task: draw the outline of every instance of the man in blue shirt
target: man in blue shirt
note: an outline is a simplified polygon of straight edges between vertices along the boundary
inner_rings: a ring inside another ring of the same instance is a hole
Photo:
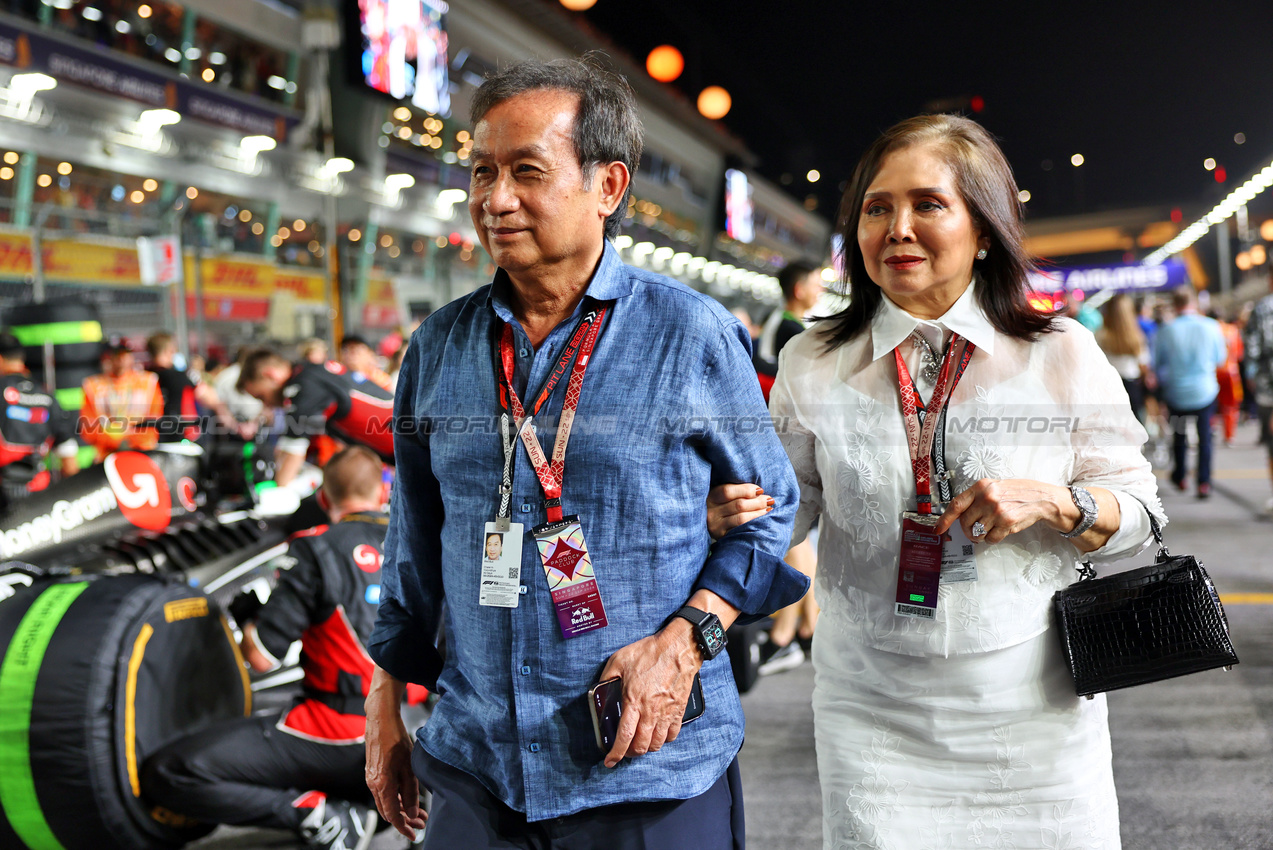
[[[368,782],[385,817],[408,836],[425,824],[416,801],[417,778],[434,793],[425,848],[743,847],[742,803],[736,756],[743,737],[743,714],[721,638],[734,619],[760,617],[800,599],[809,581],[783,563],[798,496],[792,471],[771,426],[751,367],[748,334],[719,304],[668,278],[624,265],[609,244],[624,216],[643,136],[631,89],[622,78],[588,61],[525,62],[489,79],[475,96],[470,212],[483,244],[498,267],[493,283],[433,314],[414,334],[400,373],[395,413],[397,473],[377,626],[367,648],[378,666],[367,702]],[[772,512],[710,544],[704,502],[713,484],[754,480],[775,500]],[[622,714],[611,745],[599,748],[587,700],[591,686],[621,676]],[[406,681],[434,687],[440,698],[414,749],[396,710]],[[696,721],[681,726],[696,675],[700,673],[705,709]],[[445,659],[434,647],[440,626],[446,626]]]
[[[1215,413],[1219,387],[1215,370],[1225,362],[1227,354],[1225,340],[1217,322],[1198,313],[1196,293],[1191,286],[1182,286],[1172,294],[1172,303],[1177,316],[1162,327],[1156,335],[1154,360],[1162,397],[1167,405],[1173,426],[1174,465],[1171,479],[1178,489],[1185,490],[1187,473],[1187,446],[1186,423],[1193,420],[1198,437],[1197,494],[1199,498],[1209,498],[1212,454],[1211,419]]]

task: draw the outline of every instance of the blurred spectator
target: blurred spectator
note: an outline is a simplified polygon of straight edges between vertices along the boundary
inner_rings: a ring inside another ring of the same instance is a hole
[[[0,513],[6,511],[17,501],[48,486],[50,476],[43,463],[51,448],[56,451],[64,478],[79,471],[74,422],[60,407],[45,387],[35,384],[25,366],[25,351],[19,340],[12,333],[0,333],[0,463]]]
[[[364,445],[378,453],[386,462],[393,463],[392,394],[369,381],[355,382],[339,363],[316,364],[304,361],[295,366],[276,352],[262,348],[247,356],[239,373],[237,388],[274,408],[284,410],[284,430],[277,443],[275,479],[280,487],[289,484],[301,469],[313,438],[324,433],[344,442]]]
[[[298,352],[300,360],[321,365],[328,359],[328,347],[325,341],[315,337],[303,340],[298,346]]]
[[[98,463],[114,451],[128,449],[153,449],[158,443],[158,433],[154,426],[164,412],[164,404],[157,377],[154,373],[137,370],[133,352],[125,345],[114,345],[108,349],[103,359],[103,373],[86,378],[83,384],[84,400],[80,421],[81,437],[96,448]]]
[[[240,377],[242,364],[251,351],[249,347],[245,346],[237,353],[236,362],[221,370],[212,385],[218,397],[224,401],[232,415],[240,425],[241,431],[246,439],[250,439],[255,435],[256,427],[264,410],[264,405],[256,398],[239,390],[237,386]]]
[[[239,429],[234,416],[209,383],[192,380],[186,372],[174,368],[174,361],[178,352],[174,336],[167,332],[158,332],[147,339],[147,349],[152,360],[147,369],[156,374],[164,401],[164,414],[160,429],[160,442],[196,441],[201,434],[199,406],[215,413],[222,425],[237,433]]]
[[[1255,304],[1246,326],[1244,336],[1245,352],[1254,390],[1253,396],[1257,407],[1257,418],[1260,424],[1260,439],[1268,451],[1270,475],[1273,479],[1273,403],[1273,271],[1269,280],[1271,294],[1266,295]],[[1273,498],[1266,504],[1266,511],[1273,512]]]
[[[1225,447],[1231,446],[1234,438],[1244,394],[1241,376],[1241,366],[1244,350],[1242,336],[1236,324],[1226,321],[1217,313],[1212,316],[1217,321],[1225,341],[1227,356],[1224,363],[1217,369],[1217,380],[1219,387],[1219,393],[1217,398],[1218,412],[1223,428]]]
[[[403,360],[408,347],[407,344],[402,344],[391,356],[388,365],[388,375],[390,383],[389,389],[396,392],[396,387]]]
[[[347,335],[341,340],[340,351],[340,361],[356,384],[361,384],[368,381],[385,390],[392,390],[393,384],[388,374],[380,368],[374,351],[366,339],[356,335]]]
[[[1096,333],[1097,340],[1107,358],[1119,374],[1129,397],[1130,405],[1138,420],[1145,421],[1145,395],[1146,379],[1150,372],[1150,358],[1148,344],[1138,322],[1134,305],[1130,296],[1120,293],[1112,297],[1103,308],[1103,325]]]
[[[1219,387],[1215,372],[1228,358],[1225,341],[1217,322],[1198,314],[1196,291],[1186,284],[1173,293],[1172,304],[1177,316],[1161,328],[1157,334],[1154,360],[1163,399],[1171,417],[1173,429],[1173,469],[1170,480],[1182,491],[1186,489],[1188,443],[1185,428],[1193,420],[1198,442],[1197,493],[1199,498],[1209,498],[1212,454],[1211,419],[1215,413]]]

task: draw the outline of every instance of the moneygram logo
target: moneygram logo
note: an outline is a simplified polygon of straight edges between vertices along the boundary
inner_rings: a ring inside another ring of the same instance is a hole
[[[170,522],[172,501],[168,484],[156,464],[147,456],[138,452],[118,452],[107,457],[104,465],[107,478],[122,513],[133,525],[147,530],[160,531],[166,528]]]
[[[372,546],[367,544],[361,544],[354,549],[353,554],[353,558],[356,565],[362,570],[369,573],[373,573],[379,570],[382,564],[382,554]]]

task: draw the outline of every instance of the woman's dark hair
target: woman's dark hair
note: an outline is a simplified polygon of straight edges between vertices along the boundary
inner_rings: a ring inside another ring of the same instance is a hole
[[[968,207],[974,222],[990,241],[987,259],[974,262],[974,271],[979,280],[975,296],[995,330],[1011,337],[1033,341],[1041,334],[1056,330],[1052,317],[1035,311],[1026,297],[1028,275],[1035,265],[1023,244],[1023,213],[1011,167],[990,134],[976,122],[951,114],[919,116],[900,122],[881,135],[862,156],[843,197],[836,228],[843,241],[845,288],[851,299],[847,308],[829,319],[830,325],[822,331],[830,351],[848,342],[870,325],[884,297],[880,287],[869,277],[857,238],[857,226],[866,193],[887,154],[918,145],[934,145],[943,156],[955,179],[957,191]]]

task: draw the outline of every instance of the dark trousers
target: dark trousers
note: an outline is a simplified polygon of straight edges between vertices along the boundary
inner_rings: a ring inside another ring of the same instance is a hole
[[[1211,468],[1213,451],[1211,421],[1217,409],[1217,402],[1213,399],[1207,406],[1193,410],[1181,409],[1168,405],[1173,429],[1173,444],[1174,466],[1171,479],[1178,486],[1183,486],[1188,474],[1187,457],[1188,447],[1186,429],[1187,422],[1193,420],[1198,444],[1198,458],[1197,481],[1198,485],[1209,485],[1211,478]]]
[[[322,791],[332,797],[369,804],[371,798],[364,781],[365,751],[364,744],[324,744],[306,740],[276,728],[279,714],[223,721],[202,731],[170,743],[146,760],[142,773],[142,792],[148,801],[202,822],[288,829],[296,829],[307,812],[295,809],[293,803],[307,791]]]
[[[559,818],[533,822],[495,797],[473,776],[433,758],[418,744],[412,752],[412,770],[433,794],[422,850],[597,850],[743,850],[745,843],[741,779],[737,758],[709,790],[689,800],[621,804],[601,807]]]

